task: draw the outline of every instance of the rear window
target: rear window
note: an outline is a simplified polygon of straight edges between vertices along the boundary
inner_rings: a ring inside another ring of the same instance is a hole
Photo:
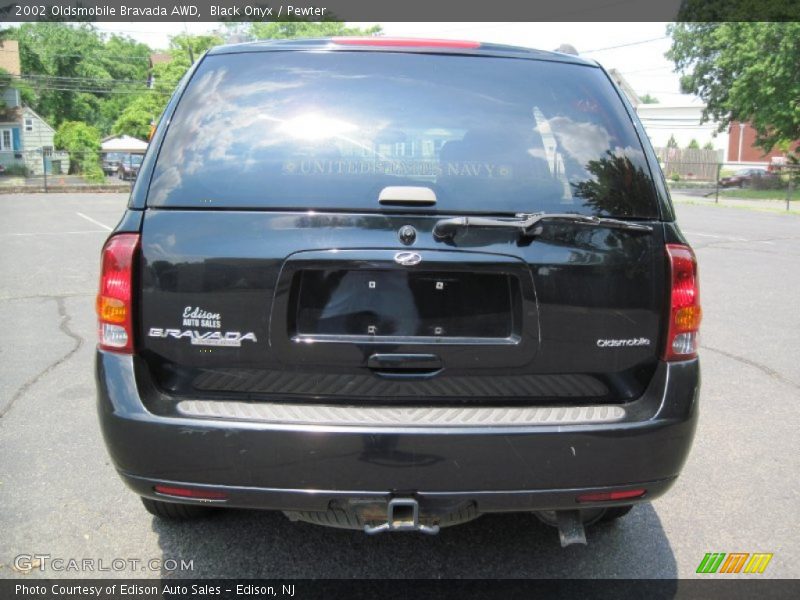
[[[565,211],[601,215],[655,218],[659,215],[652,182],[634,126],[612,86],[600,69],[581,65],[520,59],[375,52],[310,52],[288,51],[207,56],[200,65],[178,105],[163,142],[148,194],[148,205],[157,207],[325,209],[378,210],[380,190],[388,186],[422,186],[432,188],[437,198],[435,210],[448,213]]]

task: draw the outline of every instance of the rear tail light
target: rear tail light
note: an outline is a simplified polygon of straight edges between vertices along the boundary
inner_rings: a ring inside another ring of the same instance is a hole
[[[400,47],[435,48],[443,48],[474,49],[480,46],[479,42],[460,40],[426,39],[427,38],[396,38],[374,37],[334,37],[332,42],[342,45],[367,46]]]
[[[686,360],[697,356],[698,344],[698,332],[702,316],[699,294],[699,285],[695,255],[688,246],[676,244],[667,244],[667,253],[670,265],[671,281],[671,298],[668,333],[663,358],[668,361]]]
[[[646,489],[634,489],[632,490],[598,492],[581,494],[576,497],[576,501],[580,503],[596,502],[617,501],[644,497]]]
[[[99,347],[104,350],[122,353],[133,353],[132,294],[133,264],[139,241],[139,234],[123,233],[109,238],[102,251],[102,263],[99,290],[96,303],[98,322]]]
[[[199,489],[160,485],[155,485],[153,490],[159,494],[184,498],[188,498],[202,500],[227,500],[227,495],[225,492],[208,489]]]

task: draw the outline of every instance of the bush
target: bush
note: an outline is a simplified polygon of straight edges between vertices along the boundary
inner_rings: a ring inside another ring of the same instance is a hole
[[[673,172],[669,175],[669,179],[674,182],[679,182],[681,178],[680,174],[677,172]]]
[[[82,122],[66,121],[59,127],[54,139],[56,148],[68,151],[70,156],[70,172],[75,172],[83,175],[88,182],[102,182],[105,178],[100,163],[100,134],[98,130]]]
[[[28,177],[30,173],[28,168],[24,165],[20,164],[6,166],[3,174],[9,176]]]

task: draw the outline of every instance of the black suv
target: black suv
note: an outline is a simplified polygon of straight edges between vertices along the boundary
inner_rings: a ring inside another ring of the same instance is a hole
[[[622,516],[633,504],[658,498],[674,483],[689,452],[696,424],[699,381],[697,338],[700,314],[696,259],[677,225],[658,162],[635,113],[601,67],[579,57],[497,45],[431,40],[338,38],[236,45],[210,50],[187,74],[164,113],[135,183],[126,213],[103,249],[96,370],[100,421],[115,467],[151,513],[181,519],[222,506],[282,510],[292,519],[368,531],[407,530],[429,532],[491,512],[534,511],[561,530],[563,544],[582,540],[585,523]]]

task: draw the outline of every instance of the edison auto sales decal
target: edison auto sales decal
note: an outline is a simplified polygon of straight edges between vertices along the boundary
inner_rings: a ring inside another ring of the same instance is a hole
[[[241,347],[243,341],[258,342],[254,332],[222,331],[222,319],[220,314],[207,311],[199,307],[186,306],[182,314],[182,328],[178,329],[152,327],[148,330],[148,336],[158,338],[189,339],[192,345],[210,346]]]

